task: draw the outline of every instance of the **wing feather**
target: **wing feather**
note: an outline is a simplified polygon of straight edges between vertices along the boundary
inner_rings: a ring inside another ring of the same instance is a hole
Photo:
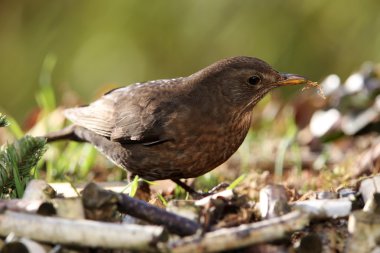
[[[172,111],[162,109],[170,100],[173,95],[170,93],[172,86],[181,83],[182,78],[178,79],[162,80],[139,84],[140,83],[117,89],[107,93],[99,99],[87,106],[82,107],[72,108],[65,110],[65,116],[74,123],[95,132],[112,140],[121,142],[160,143],[172,138],[165,136],[165,119]]]

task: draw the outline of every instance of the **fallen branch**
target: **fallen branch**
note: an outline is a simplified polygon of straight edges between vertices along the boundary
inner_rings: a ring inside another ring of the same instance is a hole
[[[185,236],[195,234],[200,227],[198,223],[194,221],[167,211],[149,204],[144,201],[135,199],[130,197],[125,194],[121,194],[120,199],[118,204],[119,208],[118,207],[119,212],[128,214],[132,216],[136,217],[157,225],[161,225],[168,229],[168,231],[176,234],[181,236]]]
[[[200,227],[198,223],[194,221],[167,211],[147,203],[144,201],[133,198],[125,194],[118,194],[101,188],[93,183],[89,183],[82,192],[83,196],[84,206],[88,209],[94,209],[108,206],[108,209],[112,210],[112,205],[117,205],[118,211],[157,225],[163,225],[168,231],[181,236],[185,236],[195,234]]]
[[[151,249],[152,245],[158,242],[166,239],[166,234],[164,228],[156,226],[143,226],[128,224],[116,224],[93,221],[85,220],[71,220],[60,218],[50,217],[6,211],[5,213],[0,215],[0,235],[5,236],[12,232],[19,237],[26,237],[32,240],[53,243],[91,247],[120,248],[146,250]]]
[[[321,219],[330,218],[334,218],[347,217],[350,213],[352,209],[352,202],[347,198],[340,199],[332,199],[310,200],[300,201],[292,203],[291,206],[294,208],[299,209],[309,214],[313,218]]]
[[[177,253],[192,252],[216,252],[222,250],[229,250],[239,248],[250,245],[260,243],[276,240],[285,237],[288,233],[299,230],[308,225],[309,221],[309,216],[303,212],[297,211],[292,212],[279,217],[250,224],[241,225],[237,227],[222,229],[212,232],[206,233],[204,237],[194,236],[171,242],[168,245],[169,251]]]

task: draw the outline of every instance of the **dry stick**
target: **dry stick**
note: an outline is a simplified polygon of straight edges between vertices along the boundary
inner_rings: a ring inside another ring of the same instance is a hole
[[[164,249],[173,253],[196,252],[216,252],[222,250],[227,250],[234,249],[254,244],[276,240],[282,238],[289,233],[303,228],[309,224],[309,216],[305,213],[298,211],[294,211],[283,216],[250,224],[241,225],[237,227],[222,229],[212,232],[206,233],[203,237],[195,236],[186,238],[169,243],[166,249],[165,249],[165,245],[160,245]]]
[[[334,218],[338,218],[347,217],[351,213],[352,207],[352,202],[347,198],[343,198],[339,199],[330,199],[312,200],[298,201],[291,204],[291,207],[294,208],[299,209],[309,214],[311,218],[316,219]]]
[[[151,249],[152,245],[167,238],[164,228],[156,226],[142,226],[130,224],[116,224],[85,220],[72,220],[60,218],[43,216],[6,211],[5,213],[0,215],[0,235],[5,236],[12,232],[19,237],[26,237],[34,240],[56,244],[64,244],[91,247],[117,248],[147,250]]]
[[[194,221],[167,211],[149,204],[144,201],[132,198],[125,194],[120,194],[119,201],[119,212],[127,214],[141,219],[157,225],[161,225],[165,227],[168,231],[176,234],[181,236],[185,236],[195,234],[200,227],[198,223]]]

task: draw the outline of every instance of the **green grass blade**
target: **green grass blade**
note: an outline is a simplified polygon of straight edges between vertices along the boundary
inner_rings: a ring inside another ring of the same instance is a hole
[[[48,54],[45,58],[42,67],[39,79],[40,90],[37,92],[36,96],[36,100],[40,108],[47,112],[53,111],[56,107],[56,100],[53,87],[52,84],[52,73],[55,67],[57,61],[57,57],[53,54]]]
[[[157,195],[158,197],[164,205],[165,207],[169,204],[168,203],[164,197],[160,194],[158,193]]]
[[[80,165],[79,172],[80,176],[84,178],[89,172],[95,163],[96,155],[97,157],[97,152],[95,148],[93,146],[89,145],[83,145],[82,149],[81,150],[81,155],[83,158],[83,160]]]
[[[241,175],[230,184],[227,188],[227,189],[232,190],[238,186],[246,177],[246,174],[243,174]]]

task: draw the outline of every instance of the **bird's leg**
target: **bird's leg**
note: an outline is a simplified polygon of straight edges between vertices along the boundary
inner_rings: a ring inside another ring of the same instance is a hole
[[[195,199],[200,199],[209,195],[211,194],[207,192],[207,193],[198,192],[188,185],[180,180],[181,179],[172,179],[173,183],[174,182],[182,188],[187,192]]]
[[[229,185],[228,183],[224,182],[221,183],[214,187],[209,191],[204,193],[200,192],[198,192],[191,187],[185,183],[178,179],[172,179],[173,183],[174,182],[182,188],[187,192],[195,199],[199,199],[216,193],[227,188]]]
[[[192,197],[196,199],[199,199],[206,196],[202,193],[198,192],[188,185],[180,180],[181,179],[172,179],[172,181],[176,183],[176,184],[182,188],[192,196]]]

